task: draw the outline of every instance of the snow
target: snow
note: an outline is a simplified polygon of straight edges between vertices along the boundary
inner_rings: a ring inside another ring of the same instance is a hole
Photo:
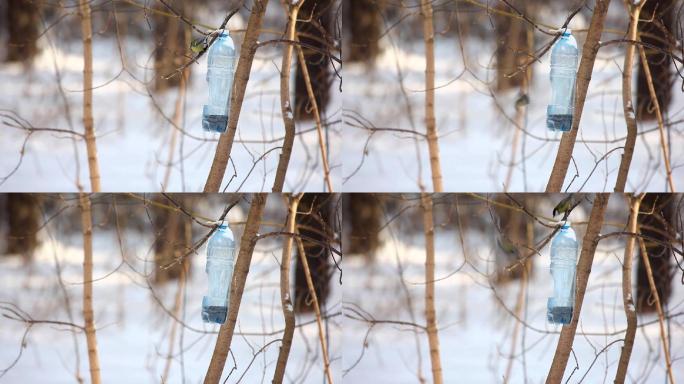
[[[497,102],[511,120],[515,118],[515,101],[518,97],[517,91],[494,93],[496,100],[491,96],[487,82],[494,84],[494,44],[474,37],[466,41],[465,48],[468,67],[475,75],[465,72],[458,40],[449,35],[437,37],[435,49],[436,69],[435,105],[444,189],[451,192],[470,191],[501,191],[509,168],[511,146],[515,129],[512,123],[498,111]],[[383,38],[384,50],[372,69],[363,64],[349,63],[345,64],[343,100],[346,123],[356,125],[356,117],[377,128],[397,128],[424,133],[424,81],[425,61],[422,41],[402,38],[402,33],[391,32],[392,40]],[[616,150],[592,172],[597,161],[612,149],[623,145],[626,134],[621,92],[621,66],[623,50],[614,46],[601,48],[594,68],[571,165],[563,189],[567,188],[577,168],[580,177],[570,185],[569,191],[577,191],[588,178],[583,191],[613,191],[622,151]],[[375,132],[371,138],[368,130],[350,126],[345,132],[345,140],[341,143],[343,156],[343,185],[345,191],[393,192],[418,190],[419,179],[431,190],[431,173],[426,141],[410,133],[386,131]],[[528,135],[522,134],[518,146],[510,191],[543,191],[551,171],[561,135],[547,130],[545,123],[547,102],[550,98],[548,54],[532,66],[534,77],[529,95],[527,126]],[[666,190],[665,174],[656,121],[638,124],[639,132],[651,130],[638,138],[626,190],[646,191]],[[676,149],[683,147],[682,123],[672,126],[671,137],[673,180],[684,179],[684,153]],[[684,118],[684,95],[675,81],[669,115],[670,122]],[[525,167],[520,162],[522,145],[525,149]],[[402,75],[406,92],[404,96],[399,80]],[[592,142],[610,140],[609,144]]]
[[[177,283],[153,288],[166,309],[153,299],[145,277],[153,266],[152,238],[132,231],[124,232],[127,265],[122,265],[116,234],[96,228],[94,234],[94,305],[99,357],[103,382],[160,382],[168,351],[168,339],[173,320],[164,310],[172,311]],[[63,235],[52,229],[50,234],[40,232],[44,240],[35,257],[34,265],[27,267],[15,257],[0,257],[0,303],[15,303],[35,319],[70,321],[64,307],[64,295],[58,283],[54,262],[59,260],[75,323],[82,324],[82,248],[79,234]],[[284,324],[279,300],[279,241],[260,241],[254,255],[232,343],[237,368],[226,382],[234,383],[244,374],[241,383],[271,382],[280,343],[276,341],[250,363],[254,353],[266,344],[281,337]],[[0,381],[9,383],[30,382],[73,383],[76,364],[75,342],[78,347],[80,376],[89,382],[85,335],[78,332],[72,334],[67,326],[37,325],[32,327],[25,346],[21,349],[21,340],[25,327],[22,323],[0,316],[0,369],[5,369],[22,349],[23,354],[15,366]],[[193,260],[185,298],[188,307],[179,317],[188,325],[185,329],[178,323],[169,383],[201,383],[213,351],[218,327],[203,323],[200,316],[202,298],[206,290],[204,247]],[[296,329],[286,373],[286,382],[322,383],[324,375],[317,328],[313,315],[297,315],[296,323],[305,325]],[[333,376],[340,380],[339,316],[330,319],[324,327],[328,333]],[[327,309],[328,314],[339,312],[340,288],[333,283]],[[224,372],[224,379],[233,366],[233,357],[229,356]],[[179,337],[183,340],[183,369],[179,352]],[[264,332],[275,332],[271,335],[257,335]]]
[[[147,84],[152,88],[153,72],[152,45],[132,37],[123,40],[125,67],[122,63],[115,39],[97,36],[93,40],[94,71],[93,110],[102,186],[102,191],[161,191],[165,173],[170,138],[174,129],[170,122],[173,116],[177,93],[175,88],[149,98]],[[280,150],[267,151],[281,145],[284,131],[280,107],[278,68],[273,65],[273,59],[281,54],[276,47],[259,48],[255,58],[232,152],[232,162],[228,164],[222,187],[227,191],[271,191]],[[0,101],[1,112],[13,111],[30,122],[34,127],[70,129],[56,80],[54,60],[59,69],[71,113],[71,123],[75,131],[82,132],[82,49],[80,41],[61,41],[53,48],[43,39],[41,52],[28,72],[19,64],[0,64],[0,81],[3,85]],[[23,158],[20,152],[27,132],[5,126],[3,117],[0,121],[0,138],[3,143],[3,155],[0,159],[0,177],[5,177],[21,161],[18,171],[0,185],[0,191],[76,191],[76,177],[89,190],[88,169],[84,142],[79,140],[76,146],[78,153],[76,163],[73,142],[68,135],[50,132],[37,132],[30,137]],[[191,80],[187,93],[186,115],[183,127],[188,135],[178,135],[168,191],[202,191],[212,161],[219,135],[205,132],[201,129],[202,107],[207,100],[205,55],[192,68]],[[324,187],[323,173],[314,121],[305,121],[297,124],[297,131],[307,131],[296,138],[285,185],[286,191],[321,191]],[[329,129],[331,174],[334,186],[339,178],[339,150],[332,143],[338,140],[340,124],[332,124]],[[333,88],[327,118],[330,122],[339,120],[341,98]],[[166,118],[162,117],[153,102],[158,103]],[[181,146],[184,160],[182,168],[179,160]]]
[[[369,330],[369,324],[349,317],[358,317],[353,310],[365,310],[377,320],[398,320],[425,325],[424,306],[424,271],[425,253],[422,235],[397,231],[390,236],[384,231],[384,243],[373,263],[357,255],[345,255],[343,368],[345,382],[402,383],[418,382],[418,372],[428,382],[432,382],[427,335],[410,326],[390,324],[377,324]],[[463,263],[463,252],[453,228],[436,232],[436,308],[444,382],[485,383],[502,382],[508,360],[515,321],[509,312],[514,312],[520,284],[512,282],[491,289],[486,274],[491,273],[493,265],[492,241],[478,232],[466,232],[468,258],[477,268],[467,264],[454,274]],[[570,361],[563,382],[567,380],[577,360],[578,369],[569,382],[576,383],[586,374],[583,383],[613,382],[621,345],[626,325],[621,292],[621,273],[622,243],[603,241],[595,258]],[[518,336],[510,383],[539,383],[545,380],[558,341],[560,328],[546,322],[546,301],[552,289],[547,248],[542,250],[542,256],[535,256],[533,273],[527,294],[528,306],[523,317],[530,328],[521,327]],[[652,323],[638,329],[626,382],[665,383],[666,377],[656,315],[639,315],[638,324]],[[681,357],[684,353],[684,317],[672,319],[669,328],[675,377],[683,376],[684,368]],[[669,313],[681,313],[684,308],[684,291],[681,287],[680,272],[674,278]],[[406,288],[402,286],[398,270],[403,267]],[[414,321],[407,307],[407,297],[412,300]],[[614,342],[606,352],[593,359],[603,347]],[[521,356],[521,341],[525,346],[527,353]],[[616,332],[608,336],[590,334]],[[507,309],[495,298],[497,293]]]

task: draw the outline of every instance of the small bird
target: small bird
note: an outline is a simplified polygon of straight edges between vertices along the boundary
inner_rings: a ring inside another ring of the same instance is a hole
[[[560,214],[564,214],[563,220],[567,219],[571,211],[579,204],[581,200],[575,199],[574,194],[570,194],[570,195],[564,198],[554,207],[552,212],[554,217]]]
[[[515,106],[516,108],[520,108],[525,106],[529,104],[530,100],[529,101],[529,97],[527,94],[523,93],[517,98],[515,102]]]
[[[190,47],[193,52],[195,53],[199,53],[203,51],[207,48],[208,43],[207,36],[203,36],[193,40]]]
[[[498,246],[505,254],[512,255],[517,255],[518,251],[518,250],[515,244],[509,240],[509,239],[502,235],[502,236],[497,237],[496,241]]]

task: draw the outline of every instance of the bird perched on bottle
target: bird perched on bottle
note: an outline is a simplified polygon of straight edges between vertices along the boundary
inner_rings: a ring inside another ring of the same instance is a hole
[[[579,198],[575,198],[575,194],[571,194],[561,200],[553,209],[552,213],[554,217],[560,214],[564,215],[562,220],[566,220],[571,212],[581,201]]]

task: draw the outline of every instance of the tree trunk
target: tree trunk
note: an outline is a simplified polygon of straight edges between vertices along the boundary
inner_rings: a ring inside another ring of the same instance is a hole
[[[7,243],[6,254],[19,254],[27,261],[31,260],[38,243],[37,231],[39,230],[41,213],[39,208],[40,201],[39,197],[30,194],[16,193],[6,194],[6,212],[8,223]]]
[[[173,210],[163,207],[153,207],[152,210],[154,217],[155,233],[156,237],[155,242],[155,258],[154,283],[161,284],[173,280],[178,280],[181,276],[183,272],[183,267],[181,257],[186,254],[192,243],[188,243],[188,239],[185,234],[186,226],[192,222],[191,218],[179,211]],[[181,195],[172,196],[175,201],[185,207],[190,206],[190,200],[189,196]],[[156,199],[165,205],[169,205],[169,201],[161,196]]]
[[[217,384],[220,380],[230,348],[245,286],[250,267],[253,252],[259,237],[258,233],[260,226],[262,214],[268,195],[264,194],[254,194],[240,243],[240,246],[230,291],[228,319],[220,328],[210,363],[204,380],[204,384]]]
[[[672,0],[648,0],[644,5],[638,27],[641,34],[641,40],[649,45],[668,51],[675,49],[675,43],[671,37],[675,31],[675,16],[677,12],[677,2]],[[645,48],[647,58],[652,74],[658,102],[662,113],[666,114],[672,98],[672,87],[675,79],[670,58],[665,53],[651,48]],[[656,118],[648,87],[647,77],[641,64],[638,74],[637,89],[637,119],[641,121],[652,120]]]
[[[324,52],[328,52],[334,49],[331,37],[334,33],[333,22],[333,15],[335,11],[335,2],[331,0],[306,0],[299,11],[299,20],[297,28],[300,42],[306,45],[312,46]],[[331,72],[329,55],[302,46],[303,52],[307,66],[312,86],[315,91],[318,109],[321,115],[325,115],[326,107],[330,98],[330,90],[334,77]],[[308,96],[304,76],[298,64],[297,67],[295,89],[295,120],[314,119],[308,100]]]
[[[174,76],[167,79],[163,78],[178,70],[187,60],[185,56],[190,45],[190,39],[189,26],[179,18],[153,12],[154,36],[156,47],[154,54],[154,89],[157,91],[163,91],[172,87],[179,87],[181,80],[181,76]],[[173,0],[166,0],[169,5],[176,11],[191,19],[191,8],[189,1]],[[171,11],[161,3],[155,8],[166,13]]]
[[[426,329],[428,340],[433,380],[433,384],[441,384],[443,381],[440,352],[437,322],[435,307],[435,256],[434,233],[433,205],[432,196],[422,192],[421,197],[421,205],[423,213],[423,227],[426,247],[425,276],[426,285],[425,290],[425,307]]]
[[[343,14],[346,19],[343,25],[349,27],[349,42],[347,48],[347,53],[344,57],[344,62],[364,62],[369,64],[373,64],[380,52],[380,46],[379,41],[383,25],[381,11],[382,9],[379,0],[348,0],[345,4],[345,9]]]
[[[211,168],[204,187],[204,192],[218,192],[220,188],[231,152],[243,101],[254,57],[259,44],[258,40],[264,14],[268,4],[268,0],[254,0],[249,20],[246,29],[240,51],[240,56],[237,65],[231,99],[229,117],[226,133],[221,135],[215,153]]]
[[[30,63],[38,52],[37,40],[39,34],[38,29],[40,25],[40,12],[39,7],[36,2],[25,0],[8,0],[7,4],[6,21],[9,34],[7,45],[7,55],[5,60],[8,62],[19,62]]]
[[[435,65],[434,42],[433,8],[430,0],[421,0],[421,14],[423,23],[423,36],[425,48],[425,122],[427,137],[429,157],[431,169],[432,183],[434,192],[442,192],[443,188],[438,139],[438,133],[435,116]]]
[[[552,172],[547,183],[546,192],[560,192],[565,179],[574,148],[584,105],[597,53],[600,46],[600,42],[605,20],[608,10],[610,4],[610,0],[597,0],[596,3],[585,42],[582,48],[582,53],[577,74],[574,115],[570,132],[564,133],[557,153]]]
[[[626,244],[624,254],[624,259],[622,265],[622,285],[623,305],[627,322],[627,327],[625,333],[624,343],[622,347],[614,383],[621,384],[625,382],[628,367],[635,339],[637,322],[632,283],[632,269],[635,243],[637,238],[630,236],[626,240]],[[643,195],[635,197],[630,197],[630,214],[629,218],[628,231],[632,233],[637,233],[637,219],[639,212],[641,202]]]
[[[374,254],[381,244],[379,233],[381,229],[383,213],[383,205],[382,196],[377,194],[361,193],[343,194],[345,213],[349,218],[344,220],[349,224],[349,235],[344,244],[344,254],[361,254],[370,259]]]
[[[524,78],[528,71],[531,79],[531,74],[532,66],[530,66],[523,72],[517,72],[518,68],[528,60],[531,49],[528,37],[528,31],[531,27],[527,22],[522,19],[498,14],[494,18],[496,23],[495,34],[497,40],[496,59],[496,68],[497,78],[496,89],[500,91],[516,88],[520,88],[523,84]],[[518,10],[530,16],[526,6],[527,2],[520,1],[513,2]],[[499,4],[496,8],[504,11],[513,12],[510,8],[503,4]],[[509,76],[515,72],[515,76]]]
[[[647,240],[644,240],[657,292],[662,304],[667,304],[672,290],[671,282],[674,271],[671,261],[673,257],[672,252],[668,246],[674,238],[676,232],[674,218],[675,195],[665,194],[647,193],[644,198],[638,219],[642,234],[663,242],[662,244]],[[657,311],[652,296],[645,266],[640,256],[637,266],[636,306],[638,313],[651,313]]]
[[[561,383],[570,355],[575,336],[585,294],[599,237],[610,195],[608,194],[598,194],[595,198],[586,231],[581,244],[582,248],[577,266],[576,289],[576,294],[572,320],[569,325],[563,325],[552,363],[546,381],[547,384],[557,384]]]
[[[92,36],[92,24],[90,2],[83,0],[79,0],[79,13],[81,20],[84,65],[83,70],[83,120],[90,180],[92,192],[100,192],[100,178],[93,113],[92,97],[93,89]]]
[[[282,341],[272,382],[274,384],[279,384],[283,382],[285,371],[287,364],[294,334],[295,319],[290,286],[290,270],[292,250],[294,241],[293,236],[287,236],[284,241],[280,266],[280,289],[281,303],[285,324]],[[295,233],[295,220],[301,195],[293,196],[288,199],[288,216],[285,231],[291,233]]]
[[[498,220],[496,237],[497,247],[495,256],[496,258],[496,272],[495,281],[498,283],[504,283],[513,280],[521,279],[525,272],[529,278],[532,272],[531,266],[533,258],[527,258],[525,264],[526,272],[521,267],[509,269],[508,267],[517,263],[524,254],[528,253],[529,249],[527,245],[528,233],[528,225],[530,218],[523,212],[507,207],[495,206],[494,211]],[[511,205],[512,201],[503,195],[499,195],[495,200],[506,205]],[[527,205],[525,196],[520,196],[524,198],[521,203]]]
[[[301,199],[297,223],[298,232],[301,236],[304,250],[319,303],[324,307],[329,291],[329,285],[332,273],[330,262],[330,250],[328,244],[333,240],[332,226],[333,200],[336,195],[328,194],[305,193]],[[299,313],[310,312],[314,310],[312,300],[310,296],[305,273],[302,263],[297,259],[295,266],[295,312]]]

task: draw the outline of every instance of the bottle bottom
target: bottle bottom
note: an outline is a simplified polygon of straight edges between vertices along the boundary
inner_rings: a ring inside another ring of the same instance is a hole
[[[214,323],[221,324],[225,323],[227,315],[227,306],[208,306],[202,308],[202,318],[204,322],[209,322]]]
[[[568,324],[571,322],[573,314],[573,307],[552,307],[547,310],[547,320],[552,323],[561,324]]]
[[[547,115],[547,129],[554,131],[561,131],[566,132],[571,130],[573,115],[571,114],[566,114],[562,115]]]
[[[202,126],[205,131],[209,131],[223,133],[226,131],[227,124],[228,120],[228,116],[224,115],[203,115]]]

